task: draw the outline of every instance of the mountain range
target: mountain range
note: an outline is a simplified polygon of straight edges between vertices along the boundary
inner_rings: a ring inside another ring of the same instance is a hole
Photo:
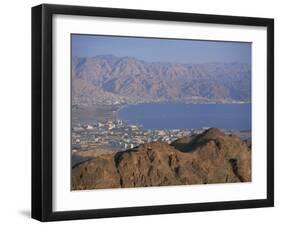
[[[125,102],[136,101],[172,101],[195,102],[249,102],[251,99],[251,67],[249,64],[237,63],[213,63],[191,64],[156,62],[147,62],[131,57],[117,57],[110,55],[103,55],[91,57],[72,57],[72,95],[75,100],[83,102],[88,102],[100,100],[125,101]]]
[[[141,187],[171,185],[201,184],[222,183],[247,182],[251,181],[251,150],[249,146],[237,136],[232,134],[225,134],[221,130],[214,128],[205,131],[201,134],[183,137],[170,144],[158,141],[146,144],[142,144],[135,148],[120,152],[97,155],[92,159],[84,162],[72,168],[72,190],[129,187]]]

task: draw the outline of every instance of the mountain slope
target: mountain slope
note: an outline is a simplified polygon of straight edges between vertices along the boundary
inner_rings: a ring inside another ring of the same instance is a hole
[[[238,63],[219,63],[197,64],[156,63],[150,63],[129,57],[122,57],[120,58],[109,55],[99,56],[83,58],[74,57],[72,60],[72,75],[73,81],[80,80],[99,88],[108,93],[121,96],[146,100],[151,101],[156,100],[169,100],[186,101],[195,100],[223,102],[236,101],[250,101],[251,97],[251,70],[250,65]],[[90,100],[96,96],[89,94],[87,89],[80,89],[80,93],[74,93],[74,96],[88,96]],[[73,86],[75,90],[76,83],[74,81]]]
[[[140,187],[170,185],[197,184],[223,183],[234,182],[242,182],[251,181],[251,152],[246,143],[242,141],[239,137],[232,135],[227,135],[217,129],[210,129],[196,136],[182,138],[170,145],[166,143],[156,142],[141,145],[136,148],[114,154],[103,155],[94,159],[81,164],[72,169],[72,189],[76,190],[83,189],[105,188],[126,187]]]

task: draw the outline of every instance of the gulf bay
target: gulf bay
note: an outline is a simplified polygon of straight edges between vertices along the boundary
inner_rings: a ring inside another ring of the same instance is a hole
[[[126,105],[118,111],[118,117],[122,120],[130,124],[137,124],[142,126],[146,129],[182,129],[186,128],[190,129],[194,128],[213,127],[229,130],[251,130],[251,104],[193,104],[171,103],[144,103],[146,104]]]

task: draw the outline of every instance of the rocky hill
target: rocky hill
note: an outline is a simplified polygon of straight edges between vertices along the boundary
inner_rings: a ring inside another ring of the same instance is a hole
[[[171,144],[156,142],[141,145],[133,149],[113,154],[105,154],[76,166],[72,170],[72,189],[76,190],[83,189],[130,187],[160,186],[169,185],[202,184],[240,182],[244,182],[251,181],[251,152],[246,143],[237,136],[233,135],[227,135],[217,129],[210,129],[198,135],[189,137],[184,137]]]
[[[249,64],[233,63],[217,63],[195,64],[157,63],[144,62],[135,58],[127,57],[123,57],[119,58],[111,55],[100,56],[81,58],[73,57],[72,62],[72,78],[73,94],[74,98],[81,98],[84,100],[89,100],[102,97],[119,100],[123,97],[126,102],[128,97],[132,99],[140,99],[150,101],[156,100],[173,101],[200,101],[206,102],[211,101],[220,102],[243,101],[250,101],[251,97],[251,68]]]

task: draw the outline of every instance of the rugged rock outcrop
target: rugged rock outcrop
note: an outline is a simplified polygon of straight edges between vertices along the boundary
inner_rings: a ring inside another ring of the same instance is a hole
[[[119,187],[140,187],[151,186],[174,185],[197,184],[225,183],[232,182],[244,182],[251,181],[251,152],[246,143],[237,136],[233,135],[228,135],[217,129],[209,129],[201,134],[189,137],[184,137],[176,141],[171,144],[156,142],[141,145],[136,148],[114,154],[103,155],[83,163],[77,166],[72,169],[72,189],[116,188]]]

